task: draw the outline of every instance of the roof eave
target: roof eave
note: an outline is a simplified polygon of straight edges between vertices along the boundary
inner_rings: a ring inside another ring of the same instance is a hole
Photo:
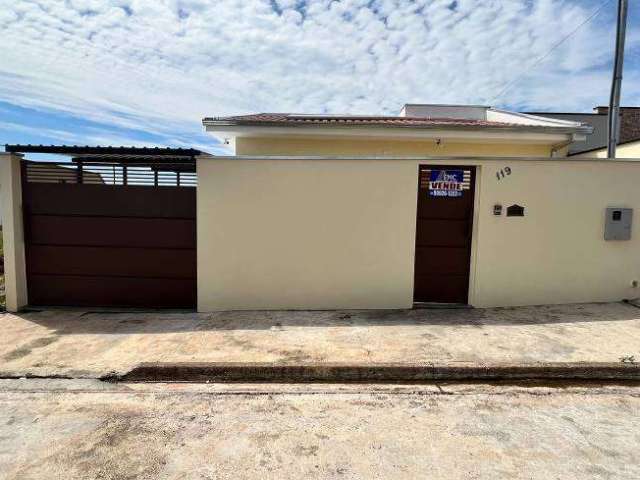
[[[591,134],[594,128],[587,126],[569,127],[524,125],[518,126],[498,126],[484,125],[480,126],[470,125],[450,125],[444,124],[419,126],[411,125],[385,124],[386,125],[372,124],[368,125],[343,123],[337,124],[293,124],[289,122],[265,122],[220,120],[205,117],[202,122],[205,127],[211,127],[206,131],[216,131],[214,127],[223,127],[223,130],[228,130],[224,127],[249,128],[262,128],[267,129],[277,127],[291,129],[348,129],[406,129],[431,131],[436,130],[487,131],[496,131],[512,133],[540,133],[563,134]]]

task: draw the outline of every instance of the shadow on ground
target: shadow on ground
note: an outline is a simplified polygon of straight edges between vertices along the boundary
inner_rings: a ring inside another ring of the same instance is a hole
[[[277,330],[283,328],[309,328],[342,327],[349,328],[385,326],[471,326],[469,327],[567,324],[635,320],[640,316],[640,309],[627,303],[585,304],[479,309],[452,309],[446,308],[399,310],[302,311],[237,311],[206,313],[185,312],[99,311],[64,310],[55,309],[29,312],[17,314],[23,319],[47,328],[57,335],[160,333],[210,331]]]

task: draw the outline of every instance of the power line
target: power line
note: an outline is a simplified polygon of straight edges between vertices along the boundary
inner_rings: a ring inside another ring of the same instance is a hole
[[[612,0],[605,0],[605,2],[599,7],[585,20],[573,30],[559,41],[548,51],[540,57],[523,72],[514,79],[506,84],[500,92],[491,99],[490,103],[492,103],[499,98],[521,79],[529,73],[531,69],[532,69],[538,65],[567,40],[571,37],[581,28],[588,23],[600,13]]]

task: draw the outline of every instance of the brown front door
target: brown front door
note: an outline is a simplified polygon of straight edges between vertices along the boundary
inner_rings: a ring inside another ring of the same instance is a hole
[[[471,239],[474,199],[475,168],[466,166],[420,166],[418,188],[414,284],[414,302],[468,303]]]

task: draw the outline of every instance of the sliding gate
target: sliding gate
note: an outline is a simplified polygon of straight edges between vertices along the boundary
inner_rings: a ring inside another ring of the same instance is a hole
[[[154,163],[129,165],[112,162],[94,163],[81,162],[59,163],[23,161],[23,200],[29,305],[176,308],[196,308],[196,181],[195,164]]]

